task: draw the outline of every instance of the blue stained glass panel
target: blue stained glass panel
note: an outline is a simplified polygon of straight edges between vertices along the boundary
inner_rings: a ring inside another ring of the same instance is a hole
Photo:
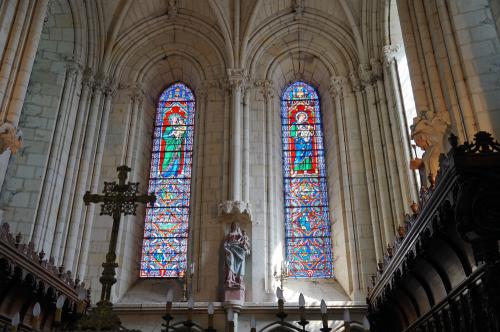
[[[195,100],[192,91],[184,84],[179,82],[168,87],[159,98],[155,119],[155,126],[153,137],[149,184],[149,192],[154,192],[157,198],[155,204],[147,206],[145,223],[140,272],[140,277],[184,277],[187,265],[187,247],[189,228],[192,159],[194,132],[195,108]]]
[[[281,110],[283,161],[285,216],[286,257],[289,265],[289,275],[294,278],[333,278],[333,261],[326,177],[326,172],[321,117],[318,94],[312,86],[302,81],[297,81],[289,86],[283,94]]]

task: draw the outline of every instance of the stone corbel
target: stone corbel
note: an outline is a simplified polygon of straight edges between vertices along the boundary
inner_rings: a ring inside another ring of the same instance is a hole
[[[251,211],[249,202],[237,201],[229,201],[231,200],[220,203],[218,207],[218,216],[221,221],[225,223],[239,222],[242,223],[251,221]]]
[[[10,150],[14,155],[22,146],[22,135],[21,131],[17,130],[11,123],[6,122],[0,125],[0,154],[3,154],[6,150]]]

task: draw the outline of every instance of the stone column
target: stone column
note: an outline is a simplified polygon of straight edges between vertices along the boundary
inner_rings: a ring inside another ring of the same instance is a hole
[[[85,217],[86,212],[83,202],[83,197],[86,190],[90,190],[89,185],[89,180],[91,171],[90,166],[93,164],[96,139],[98,132],[97,124],[101,122],[102,108],[102,99],[105,86],[104,78],[100,77],[93,80],[92,88],[92,92],[87,123],[83,131],[84,138],[80,155],[79,170],[76,181],[76,186],[74,192],[74,197],[70,215],[71,224],[66,245],[66,251],[64,259],[64,266],[71,271],[76,271],[77,254],[80,252],[81,240],[85,226],[80,223]]]
[[[82,80],[82,66],[71,60],[68,65],[68,72],[59,111],[61,117],[57,119],[57,123],[56,127],[61,127],[59,131],[56,130],[52,143],[51,150],[57,147],[54,151],[50,153],[49,164],[53,163],[54,167],[48,167],[46,171],[46,178],[50,174],[52,178],[52,189],[47,193],[42,192],[40,196],[50,196],[45,215],[49,222],[56,221],[56,229],[46,231],[45,239],[53,239],[50,251],[56,262],[60,263],[61,259],[60,252],[62,245],[63,238],[67,229],[69,220],[65,216],[60,213],[65,198],[62,195],[67,175],[71,175],[72,169],[68,168],[70,160],[71,148],[77,139],[74,135],[75,129],[80,125],[76,123],[78,116],[78,104],[81,96]],[[43,188],[46,189],[45,182]]]
[[[262,124],[265,129],[265,162],[265,172],[266,176],[265,185],[265,200],[266,204],[263,206],[265,218],[265,223],[262,230],[263,232],[264,261],[265,271],[264,287],[266,292],[271,292],[273,268],[273,251],[275,247],[273,222],[279,223],[279,220],[274,220],[276,203],[273,199],[275,196],[276,189],[274,185],[275,173],[275,167],[278,167],[279,163],[276,163],[273,148],[275,140],[273,124],[273,112],[275,111],[273,105],[275,94],[275,89],[271,80],[257,81],[255,84],[264,99],[264,120]],[[262,256],[258,257],[252,256],[254,262],[262,264]],[[253,242],[254,247],[260,245],[260,243]]]
[[[365,172],[364,170],[368,192],[368,198],[370,209],[370,217],[374,242],[375,251],[377,260],[381,260],[383,257],[383,243],[380,225],[381,219],[375,186],[374,168],[375,164],[373,160],[371,151],[372,147],[371,137],[369,135],[371,129],[369,123],[368,117],[363,96],[363,87],[357,73],[350,73],[350,81],[356,98],[356,102],[359,118],[359,123],[361,135],[363,157]]]
[[[40,238],[42,248],[46,254],[58,259],[59,249],[56,249],[56,254],[52,253],[54,246],[59,247],[63,230],[65,226],[65,221],[58,218],[59,205],[61,202],[62,187],[65,179],[67,162],[69,157],[69,147],[71,144],[71,137],[74,129],[76,117],[76,108],[73,107],[73,99],[77,98],[75,92],[81,81],[81,65],[70,59],[66,64],[67,70],[60,103],[57,112],[56,122],[48,156],[48,161],[44,176],[38,205],[35,218],[35,225],[42,228],[42,234]]]
[[[243,165],[242,169],[243,173],[243,185],[242,200],[249,203],[250,195],[250,114],[249,116],[250,91],[249,86],[245,85],[243,88]]]
[[[193,164],[196,168],[193,173],[194,175],[191,181],[192,194],[195,198],[192,201],[193,217],[190,238],[192,239],[191,244],[190,260],[194,265],[193,275],[191,279],[191,291],[195,294],[200,291],[201,282],[200,267],[202,264],[202,252],[206,249],[202,246],[203,234],[210,232],[210,228],[202,220],[204,192],[205,156],[207,155],[206,151],[207,145],[205,141],[207,123],[206,118],[208,90],[213,87],[212,82],[204,81],[200,88],[196,89],[196,110],[197,118],[196,120],[195,135],[196,140],[194,157],[196,162]]]
[[[112,100],[117,88],[107,78],[104,82],[103,90],[104,100],[102,108],[102,115],[97,132],[97,140],[94,155],[94,161],[91,165],[93,166],[92,170],[90,188],[86,188],[92,192],[98,192],[98,189],[102,182],[100,178],[100,174],[102,169],[102,160],[107,131],[109,115],[111,111]],[[90,238],[93,230],[93,223],[96,217],[95,212],[96,204],[92,204],[87,207],[86,216],[84,220],[85,224],[85,228],[83,233],[82,242],[80,249],[80,254],[79,265],[77,271],[80,276],[84,277],[87,269],[87,260],[89,252]]]
[[[231,115],[231,141],[230,166],[229,199],[235,201],[242,201],[242,121],[241,100],[242,86],[244,82],[244,73],[242,69],[228,69],[228,81],[230,85],[231,93],[231,106],[232,110]]]
[[[76,125],[73,134],[72,142],[69,153],[70,155],[64,184],[62,194],[62,199],[59,214],[59,218],[63,220],[67,220],[68,225],[61,243],[62,248],[59,257],[58,264],[66,260],[64,259],[68,254],[68,239],[70,244],[76,241],[78,226],[71,217],[71,209],[75,201],[75,192],[80,165],[80,160],[84,142],[84,135],[88,120],[91,100],[91,96],[93,81],[93,76],[91,71],[88,67],[84,72],[82,82],[80,99],[75,107],[77,114]]]
[[[242,100],[241,100],[243,85],[245,82],[244,69],[238,69],[230,68],[228,71],[228,77],[227,82],[229,83],[231,99],[231,117],[230,156],[229,162],[230,166],[229,179],[229,200],[219,204],[218,214],[218,218],[222,225],[222,230],[223,234],[227,234],[230,230],[230,226],[233,222],[239,224],[242,230],[250,233],[251,229],[249,225],[251,218],[249,203],[243,200],[243,164],[242,162],[243,146],[242,142],[244,137],[243,132]],[[225,288],[225,301],[233,300],[244,301],[245,295],[243,288]]]
[[[370,143],[371,158],[373,162],[372,168],[375,187],[376,207],[379,211],[379,215],[381,221],[380,225],[383,237],[384,244],[392,243],[396,230],[394,229],[391,208],[391,203],[389,193],[386,165],[386,161],[384,157],[384,143],[382,137],[382,125],[375,93],[376,85],[373,73],[368,64],[361,64],[359,68],[359,77],[364,87],[364,95],[366,104],[366,108],[369,132],[368,138]]]
[[[144,192],[148,190],[148,176],[144,179],[142,170],[143,161],[139,156],[144,146],[142,139],[145,135],[142,129],[143,121],[142,117],[147,116],[144,109],[145,90],[143,84],[139,82],[134,82],[128,89],[128,94],[129,100],[123,134],[122,156],[119,165],[126,165],[131,168],[130,179],[131,182],[139,182]],[[116,254],[118,263],[121,268],[121,275],[114,289],[114,294],[122,295],[130,286],[132,282],[136,280],[138,266],[136,259],[140,257],[140,250],[141,246],[136,246],[136,241],[144,231],[144,217],[140,212],[135,216],[129,215],[123,217],[119,231]]]
[[[360,262],[368,262],[369,258],[363,258],[371,254],[365,248],[373,251],[369,238],[362,238],[363,230],[370,227],[369,204],[366,190],[361,138],[356,100],[347,78],[343,76],[335,76],[331,78],[330,92],[335,108],[337,131],[340,151],[341,185],[340,193],[341,203],[343,207],[342,216],[344,223],[340,232],[348,233],[346,244],[350,269],[349,273],[349,285],[344,284],[352,299],[361,299],[363,292],[363,268]],[[360,246],[361,241],[365,244]]]
[[[134,167],[136,162],[133,157],[138,151],[137,141],[139,125],[139,116],[145,93],[142,83],[136,82],[130,89],[129,95],[130,99],[127,115],[127,119],[125,124],[124,141],[122,152],[121,165],[128,165],[132,170],[131,179],[135,180],[135,176],[137,171],[137,167]]]
[[[27,0],[19,0],[17,6],[12,2],[6,3],[6,6],[12,8],[5,8],[13,15],[0,16],[0,35],[7,35],[6,44],[0,44],[0,48],[3,49],[3,56],[0,68],[0,102],[2,115],[1,122],[9,122],[17,127],[21,110],[23,104],[43,26],[48,0],[33,1]]]
[[[5,1],[0,7],[1,11],[0,16],[0,125],[11,127],[16,131],[24,100],[41,34],[48,0],[33,1],[27,0]],[[3,184],[11,154],[11,150],[6,151],[0,151],[0,189]]]
[[[386,163],[385,173],[387,177],[387,184],[389,188],[389,196],[390,208],[392,212],[392,227],[394,231],[393,237],[398,228],[399,224],[404,219],[404,211],[397,167],[396,166],[396,155],[401,150],[395,150],[392,133],[393,127],[389,118],[389,110],[387,104],[386,93],[384,83],[385,79],[382,64],[378,59],[372,59],[370,60],[374,81],[374,88],[377,98],[379,113],[379,117],[381,125],[382,139],[384,150],[384,155]]]
[[[397,169],[401,191],[403,195],[403,205],[408,206],[413,202],[418,202],[416,179],[413,172],[409,173],[409,161],[417,156],[412,156],[411,144],[407,127],[407,119],[401,93],[401,87],[397,69],[397,60],[401,53],[401,47],[396,44],[383,46],[384,68],[386,89],[388,96],[388,106],[390,122],[394,124],[391,128],[392,135],[396,151],[401,152],[396,154],[396,161]]]

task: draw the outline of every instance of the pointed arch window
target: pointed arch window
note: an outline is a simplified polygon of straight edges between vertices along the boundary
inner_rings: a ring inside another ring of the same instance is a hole
[[[283,159],[286,258],[290,276],[294,278],[333,278],[332,248],[329,213],[325,159],[319,98],[315,89],[310,85],[301,81],[297,81],[288,86],[282,97],[281,112]]]
[[[154,192],[157,199],[153,206],[147,206],[145,224],[140,273],[140,277],[183,277],[187,267],[187,255],[189,227],[191,185],[191,177],[195,112],[195,100],[192,90],[182,83],[178,82],[171,85],[160,96],[157,107],[155,121],[149,183],[149,192]]]

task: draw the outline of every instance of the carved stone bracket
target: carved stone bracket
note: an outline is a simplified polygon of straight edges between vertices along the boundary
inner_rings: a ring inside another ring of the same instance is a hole
[[[251,222],[251,211],[249,202],[237,201],[226,201],[219,204],[218,209],[218,216],[221,221],[230,223],[233,222]]]
[[[0,125],[0,155],[4,152],[9,149],[11,150],[12,154],[15,154],[22,145],[22,135],[21,131],[17,130],[12,124],[6,122]]]

